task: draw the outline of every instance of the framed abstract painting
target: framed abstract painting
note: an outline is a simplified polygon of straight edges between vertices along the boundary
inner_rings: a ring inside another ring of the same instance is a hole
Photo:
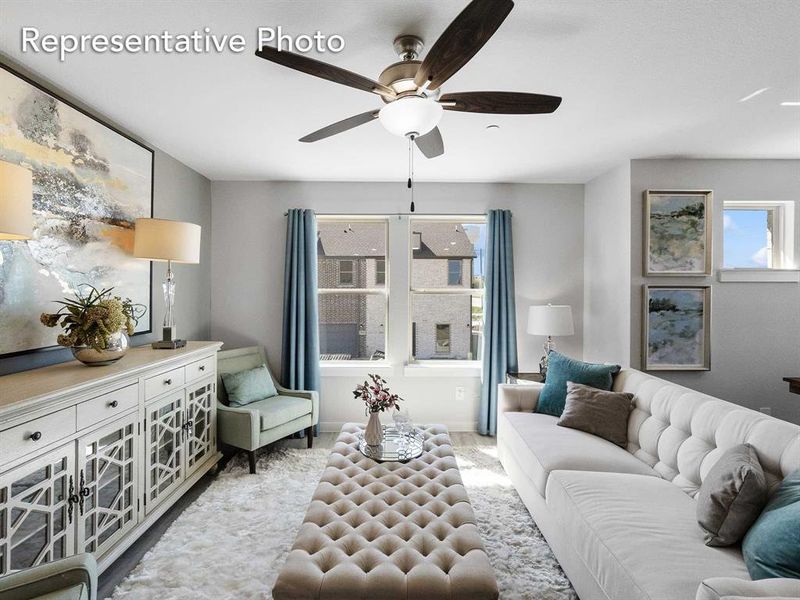
[[[685,286],[681,287],[645,285],[643,291],[644,306],[643,317],[643,366],[645,371],[662,370],[691,370],[706,371],[711,369],[711,286]]]
[[[646,276],[654,275],[709,276],[712,270],[712,191],[667,191],[647,190],[644,194],[645,213],[644,218],[644,270]]]
[[[154,155],[153,151],[4,65],[0,64],[0,160],[26,167],[33,172],[33,237],[26,241],[0,241],[0,357],[40,350],[54,345],[55,335],[38,321],[41,312],[53,312],[58,307],[53,302],[73,293],[84,283],[99,289],[113,287],[115,294],[146,306],[148,310],[137,326],[136,334],[151,331],[151,262],[135,259],[132,254],[135,218],[152,216]]]

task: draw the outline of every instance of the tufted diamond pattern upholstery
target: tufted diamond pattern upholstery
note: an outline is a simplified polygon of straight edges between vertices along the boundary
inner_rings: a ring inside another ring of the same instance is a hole
[[[662,477],[679,486],[692,497],[696,494],[704,478],[725,450],[737,444],[748,443],[754,446],[772,492],[788,473],[800,468],[800,427],[683,387],[669,383],[632,369],[623,369],[615,378],[613,390],[633,393],[635,405],[628,422],[628,451],[651,467]]]
[[[362,455],[357,448],[357,435],[363,428],[358,424],[346,424],[338,437],[292,549],[273,589],[274,600],[306,599],[351,600],[365,599],[468,600],[497,599],[498,592],[494,574],[482,544],[473,512],[463,485],[446,428],[437,424],[424,429],[424,452],[419,458],[403,463],[378,463]]]

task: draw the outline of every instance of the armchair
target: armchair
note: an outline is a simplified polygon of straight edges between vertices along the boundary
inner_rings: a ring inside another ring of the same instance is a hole
[[[92,555],[87,553],[73,556],[16,572],[0,578],[0,600],[33,600],[37,599],[58,600],[96,600],[97,586],[97,565]]]
[[[302,430],[306,432],[308,449],[313,445],[313,428],[319,422],[319,398],[317,391],[290,390],[281,386],[270,373],[276,388],[278,395],[240,407],[227,406],[227,396],[220,374],[236,372],[257,367],[262,364],[267,364],[263,348],[255,346],[219,352],[217,374],[217,415],[218,437],[222,443],[248,452],[251,474],[256,472],[255,450]]]

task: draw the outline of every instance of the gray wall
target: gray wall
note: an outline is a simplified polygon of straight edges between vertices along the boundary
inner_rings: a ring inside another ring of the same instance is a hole
[[[212,338],[221,340],[230,348],[254,344],[265,345],[272,368],[278,373],[280,359],[284,253],[286,221],[284,214],[288,208],[311,208],[320,213],[357,214],[407,212],[410,202],[405,183],[262,182],[212,182],[213,229],[212,272]],[[447,184],[419,183],[416,192],[417,210],[424,214],[481,214],[491,207],[512,209],[515,260],[520,368],[536,371],[544,339],[525,334],[528,305],[549,302],[571,304],[574,308],[576,335],[558,339],[559,348],[570,355],[582,357],[583,275],[583,185]],[[455,430],[471,429],[475,425],[480,381],[477,374],[465,375],[409,376],[398,361],[386,375],[399,393],[407,395],[412,416],[417,422],[443,422]],[[334,430],[342,421],[363,419],[363,408],[353,401],[350,391],[364,372],[337,375],[323,372],[321,418],[324,428]],[[398,358],[403,351],[391,338],[389,352]],[[408,265],[391,264],[390,278],[396,280],[398,268],[407,270]],[[389,327],[402,330],[408,324],[392,322],[391,313]],[[390,223],[390,243],[407,243],[392,236]]]
[[[719,283],[716,273],[721,266],[723,230],[722,205],[725,200],[767,200],[800,202],[800,160],[672,160],[631,160],[630,196],[631,200],[631,314],[630,341],[632,366],[637,368],[641,365],[642,284],[696,285],[707,284],[712,285],[712,370],[708,372],[660,372],[654,373],[675,382],[751,408],[772,407],[774,416],[800,424],[800,395],[790,394],[782,376],[800,375],[800,285],[788,283]],[[643,192],[647,189],[711,189],[714,193],[714,212],[713,275],[709,277],[650,277],[646,279],[642,276]],[[800,223],[798,221],[796,239],[800,239]]]
[[[177,284],[176,317],[179,336],[189,339],[209,339],[211,315],[210,310],[211,206],[211,185],[209,180],[155,147],[154,185],[154,216],[198,223],[202,228],[201,264],[197,265],[177,265],[174,270]],[[55,349],[0,360],[0,375],[34,368],[73,359],[69,350]],[[160,338],[160,329],[164,312],[161,285],[165,272],[165,263],[153,263],[153,334],[133,336],[132,343],[137,346]],[[51,84],[17,65],[9,63],[17,70],[38,81],[47,88],[146,144],[147,142],[93,111],[91,107],[79,102]]]
[[[630,213],[630,162],[626,163],[588,182],[585,187],[584,224],[584,330],[583,348],[585,360],[597,362],[612,362],[627,366],[630,361],[630,276],[631,232]]]

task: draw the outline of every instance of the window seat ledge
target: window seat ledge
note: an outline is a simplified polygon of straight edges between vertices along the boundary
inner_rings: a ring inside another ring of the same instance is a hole
[[[718,276],[720,282],[762,283],[800,283],[800,269],[762,269],[734,268],[726,269],[719,269]]]

